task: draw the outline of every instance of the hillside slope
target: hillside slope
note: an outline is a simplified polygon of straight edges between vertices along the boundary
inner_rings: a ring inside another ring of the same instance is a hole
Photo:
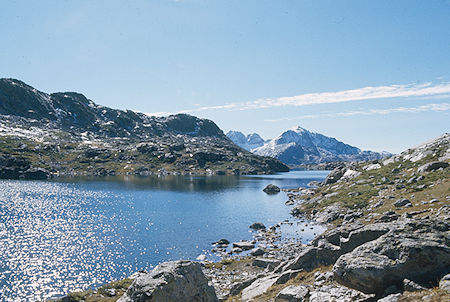
[[[154,117],[128,110],[118,110],[98,105],[81,94],[72,92],[46,94],[18,80],[10,79],[0,79],[0,178],[46,178],[52,175],[100,175],[133,174],[143,175],[158,174],[252,174],[288,171],[287,167],[276,159],[254,155],[240,148],[227,138],[214,122],[185,114],[181,114],[164,117]]]

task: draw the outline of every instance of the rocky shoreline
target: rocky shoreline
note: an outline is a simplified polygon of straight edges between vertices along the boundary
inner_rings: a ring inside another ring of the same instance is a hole
[[[383,161],[345,165],[335,168],[322,184],[314,183],[312,187],[286,190],[289,204],[293,204],[292,214],[301,219],[307,218],[326,225],[328,229],[307,244],[293,241],[280,241],[280,225],[267,227],[257,222],[250,227],[254,230],[254,241],[230,243],[223,239],[216,242],[215,249],[222,257],[221,261],[209,262],[202,257],[199,262],[179,261],[162,264],[151,272],[137,274],[124,286],[115,290],[114,295],[105,295],[105,286],[101,290],[70,294],[61,301],[174,301],[171,297],[183,296],[186,301],[380,301],[450,301],[450,179],[449,175],[450,135],[446,134],[430,142]],[[186,286],[181,284],[187,277],[191,290],[185,291]]]

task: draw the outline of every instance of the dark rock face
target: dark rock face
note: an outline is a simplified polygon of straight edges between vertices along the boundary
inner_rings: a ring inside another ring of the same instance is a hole
[[[139,143],[136,147],[137,151],[144,154],[151,154],[153,152],[158,150],[158,147],[156,145],[145,143]]]
[[[105,150],[95,149],[89,149],[84,152],[85,157],[90,158],[94,158],[102,154]]]
[[[437,161],[433,162],[432,162],[425,164],[418,168],[418,172],[420,173],[423,172],[427,172],[436,170],[442,168],[444,169],[448,167],[450,165],[446,162]]]
[[[335,183],[340,179],[342,178],[346,171],[346,167],[344,165],[340,165],[342,166],[337,167],[331,171],[329,175],[326,178],[323,183],[326,184],[330,184]]]
[[[152,271],[135,279],[123,297],[118,300],[120,302],[142,302],[146,301],[163,302],[182,301],[205,302],[211,302],[218,301],[214,288],[208,285],[208,281],[201,269],[201,264],[189,261],[175,261],[173,262],[166,262],[159,265]]]
[[[271,184],[270,184],[266,186],[263,190],[265,193],[270,194],[276,194],[280,192],[280,188],[278,186]]]
[[[25,179],[34,180],[43,180],[49,178],[50,174],[46,169],[40,168],[31,168],[26,171],[23,173]]]
[[[19,179],[21,175],[21,171],[14,168],[8,167],[4,167],[0,168],[0,179]]]
[[[289,167],[284,164],[280,161],[274,158],[266,157],[261,157],[259,158],[264,159],[265,166],[270,170],[272,171],[283,172],[289,172]]]
[[[398,207],[402,207],[410,204],[412,203],[407,199],[404,198],[402,199],[397,200],[394,204],[394,206]]]
[[[18,115],[29,118],[34,118],[37,116],[51,120],[57,118],[49,113],[53,110],[48,102],[41,102],[46,99],[47,95],[43,93],[41,94],[32,92],[33,88],[20,81],[11,79],[0,79],[0,114],[9,114]],[[26,102],[26,106],[22,105]]]
[[[196,161],[197,159],[198,164],[202,167],[207,163],[205,162],[212,162],[214,163],[222,160],[224,157],[222,154],[209,152],[198,152],[193,155],[193,157]]]
[[[262,249],[258,247],[256,248],[255,248],[250,251],[250,255],[255,256],[261,256],[265,254],[265,251]]]
[[[172,151],[180,151],[185,149],[185,144],[183,143],[179,143],[181,144],[176,144],[169,146],[169,149]]]
[[[420,221],[407,221],[396,226],[392,225],[392,230],[375,240],[366,243],[343,255],[338,259],[333,268],[335,280],[343,285],[356,289],[365,293],[383,294],[388,287],[394,285],[402,289],[404,279],[408,279],[420,285],[431,286],[443,275],[450,271],[450,249],[448,240],[449,230],[447,223],[427,220]]]
[[[209,120],[200,120],[193,116],[185,114],[178,114],[174,115],[167,119],[166,124],[169,129],[178,133],[184,133],[197,135],[204,136],[219,136],[224,137],[223,133],[217,125],[213,122]]]
[[[284,163],[288,164],[289,165],[296,165],[303,162],[307,160],[308,150],[305,148],[297,144],[293,144],[284,149],[283,151],[277,158]],[[308,151],[314,154],[318,157],[320,154],[315,150],[310,150]]]
[[[46,179],[50,177],[50,172],[45,169],[41,168],[35,168],[31,166],[31,162],[24,158],[17,157],[9,155],[0,155],[0,179],[20,179],[39,180]]]

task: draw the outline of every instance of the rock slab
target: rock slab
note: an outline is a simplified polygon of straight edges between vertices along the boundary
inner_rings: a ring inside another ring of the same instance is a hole
[[[303,285],[297,286],[292,285],[285,288],[281,291],[280,291],[276,297],[275,301],[277,302],[281,301],[296,302],[300,302],[307,301],[307,299],[309,295],[309,289],[305,286],[301,286]]]
[[[342,285],[370,294],[380,295],[389,287],[394,285],[402,288],[404,279],[410,280],[420,285],[430,285],[441,276],[449,272],[450,264],[450,248],[448,244],[449,228],[447,223],[441,221],[425,220],[420,221],[406,220],[395,229],[375,240],[366,243],[358,247],[351,252],[340,256],[333,267],[334,279]]]
[[[161,302],[182,301],[205,302],[212,302],[219,301],[213,287],[208,285],[208,281],[202,271],[200,263],[189,261],[181,261],[166,262],[157,266],[154,270],[135,279],[123,297],[121,297],[117,302],[141,302],[148,301]]]

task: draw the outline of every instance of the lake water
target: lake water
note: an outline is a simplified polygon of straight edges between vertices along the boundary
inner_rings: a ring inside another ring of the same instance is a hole
[[[269,226],[289,218],[290,208],[283,203],[287,200],[286,194],[268,195],[261,191],[270,182],[283,188],[306,187],[310,181],[323,179],[329,173],[325,171],[295,171],[278,175],[262,176],[223,176],[144,178],[130,177],[60,181],[22,181],[0,180],[0,301],[33,301],[57,297],[76,289],[85,289],[128,276],[139,270],[147,270],[164,261],[180,259],[192,259],[212,248],[211,243],[222,238],[234,241],[253,238],[248,226],[257,221]],[[301,232],[301,240],[306,242],[323,229],[319,225]]]

